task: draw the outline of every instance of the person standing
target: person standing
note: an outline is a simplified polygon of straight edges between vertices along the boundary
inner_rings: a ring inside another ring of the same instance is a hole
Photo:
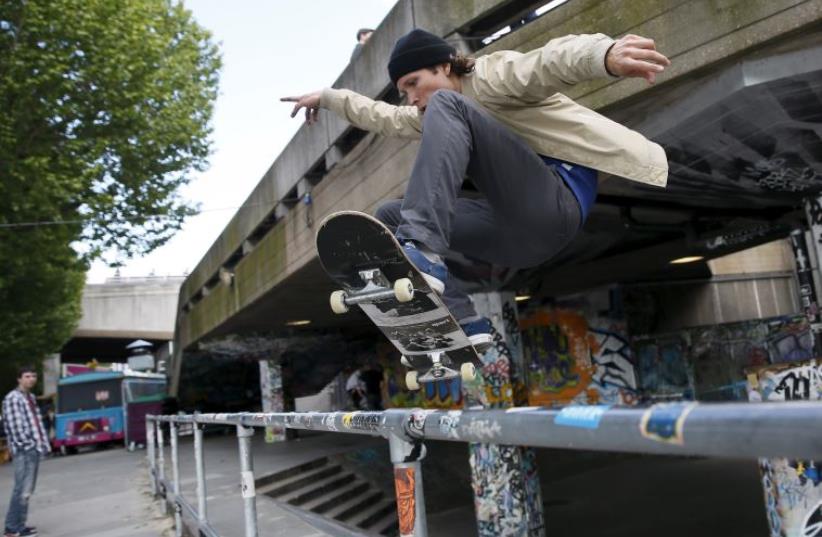
[[[368,28],[362,28],[357,31],[356,38],[357,42],[353,51],[351,55],[350,61],[353,61],[360,53],[363,47],[368,40],[371,36],[375,30]]]
[[[354,410],[362,410],[365,405],[365,387],[361,377],[361,370],[358,366],[355,370],[350,368],[348,370],[349,375],[347,379],[345,388],[351,400]]]
[[[36,370],[28,365],[18,369],[17,379],[18,387],[8,393],[3,400],[2,407],[3,424],[13,459],[14,475],[14,485],[5,523],[5,537],[32,537],[38,534],[36,528],[26,525],[29,501],[35,489],[40,457],[51,450],[41,414],[32,391],[38,380]]]

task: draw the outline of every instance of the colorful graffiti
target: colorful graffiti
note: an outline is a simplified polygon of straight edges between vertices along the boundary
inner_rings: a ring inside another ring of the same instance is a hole
[[[405,388],[405,375],[408,369],[400,363],[400,355],[394,346],[387,342],[380,342],[377,347],[377,359],[384,372],[384,376],[382,400],[385,408],[405,408],[418,407],[436,409],[457,409],[463,407],[463,394],[461,380],[458,378],[423,384],[420,391],[410,391]]]
[[[529,535],[529,520],[526,499],[527,493],[524,486],[522,452],[519,447],[490,444],[469,444],[469,460],[471,468],[479,537],[506,535]],[[537,512],[541,516],[541,508]]]
[[[822,461],[783,459],[760,459],[760,469],[768,516],[772,537],[787,537],[799,534],[805,537],[822,535],[822,520],[819,515],[822,502]],[[822,362],[815,360],[796,363],[781,363],[747,370],[747,384],[749,401],[822,400]]]
[[[634,344],[637,358],[638,374],[640,380],[639,389],[648,398],[654,400],[681,399],[689,400],[694,398],[694,386],[693,373],[688,362],[688,349],[687,334],[680,334],[656,338],[635,340]]]
[[[620,404],[627,405],[634,404],[638,399],[638,382],[634,356],[626,334],[625,324],[596,319],[590,322],[589,335],[591,362],[594,372],[592,378],[592,388],[588,390],[588,404]]]
[[[701,400],[745,400],[747,396],[745,368],[756,367],[812,358],[813,340],[808,321],[804,316],[789,316],[727,324],[691,329],[692,347],[690,353],[694,371],[697,398]]]
[[[528,368],[527,382],[528,388],[528,400],[530,405],[544,405],[567,404],[574,402],[584,403],[587,399],[585,391],[590,384],[593,374],[588,350],[587,333],[587,324],[582,316],[573,312],[540,310],[520,321],[523,339],[523,350]]]
[[[469,444],[469,451],[479,536],[518,535],[533,537],[544,537],[545,531],[541,491],[534,450],[517,446],[504,446],[481,444]],[[513,294],[507,293],[473,295],[474,303],[478,313],[492,320],[493,345],[483,356],[484,367],[476,380],[465,385],[467,405],[480,405],[484,408],[509,408],[525,402],[524,364],[525,360],[522,351],[522,341]],[[471,422],[468,426],[477,431],[492,431],[499,424]],[[448,427],[447,419],[440,427]]]
[[[603,319],[594,319],[590,325],[583,315],[574,311],[558,309],[554,310],[539,310],[521,320],[523,348],[528,369],[528,404],[535,405],[595,404],[599,403],[620,404],[633,404],[638,398],[638,384],[633,355],[624,327],[621,323]]]
[[[804,316],[786,316],[780,317],[692,328],[675,333],[636,339],[634,343],[637,359],[640,390],[645,398],[653,400],[680,399],[697,399],[703,401],[744,400],[749,397],[744,369],[811,358],[813,354],[813,338],[809,323]],[[787,378],[781,389],[790,396],[803,388],[801,382],[794,387]]]

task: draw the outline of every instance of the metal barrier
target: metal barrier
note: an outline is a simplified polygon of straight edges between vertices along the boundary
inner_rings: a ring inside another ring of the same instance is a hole
[[[665,403],[645,408],[627,408],[603,406],[570,406],[559,409],[529,407],[500,410],[439,411],[415,409],[395,409],[379,412],[242,413],[147,416],[148,454],[152,491],[174,504],[177,536],[182,535],[182,514],[184,510],[194,519],[201,534],[210,537],[220,537],[209,524],[206,512],[206,483],[203,459],[202,425],[207,424],[235,425],[238,435],[246,537],[257,537],[256,503],[251,446],[254,427],[278,426],[286,428],[383,436],[388,440],[393,465],[401,535],[428,536],[424,506],[421,462],[425,455],[424,440],[433,440],[672,455],[689,455],[743,458],[780,457],[818,461],[822,456],[822,403],[793,401],[781,403],[727,403],[723,404]],[[196,511],[180,494],[177,425],[181,423],[193,424],[198,503]],[[162,422],[169,422],[172,471],[171,496],[164,472],[164,444]]]

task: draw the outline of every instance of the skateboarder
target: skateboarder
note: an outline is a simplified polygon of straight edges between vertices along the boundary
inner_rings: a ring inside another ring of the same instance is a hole
[[[474,59],[462,56],[443,39],[417,28],[396,41],[388,65],[389,76],[410,106],[395,106],[368,98],[349,90],[328,88],[300,96],[281,98],[294,104],[292,118],[304,107],[307,124],[317,123],[319,108],[326,108],[361,129],[388,135],[422,140],[403,200],[385,203],[375,215],[395,232],[410,259],[422,271],[431,287],[437,291],[476,347],[491,342],[490,323],[477,315],[467,295],[448,274],[446,262],[454,252],[486,263],[513,268],[527,268],[546,262],[563,249],[581,228],[596,197],[599,171],[664,188],[668,169],[664,150],[637,133],[578,104],[561,93],[577,83],[598,78],[643,77],[651,84],[671,61],[657,51],[653,40],[630,34],[615,41],[602,34],[565,36],[529,52],[501,51]],[[482,195],[481,199],[459,198],[458,193],[467,174]]]

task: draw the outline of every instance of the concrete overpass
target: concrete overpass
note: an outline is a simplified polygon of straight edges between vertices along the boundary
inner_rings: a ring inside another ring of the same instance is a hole
[[[708,259],[781,237],[802,217],[800,200],[822,188],[822,2],[818,0],[720,0],[666,1],[570,0],[483,48],[482,40],[545,2],[517,0],[466,0],[449,2],[447,11],[434,1],[400,0],[356,59],[333,85],[398,103],[384,67],[394,41],[413,27],[427,28],[477,56],[502,49],[531,50],[553,37],[574,33],[638,34],[651,37],[674,64],[654,87],[637,80],[601,80],[578,85],[568,95],[583,104],[638,130],[666,146],[671,166],[669,189],[658,190],[615,179],[606,182],[584,231],[562,257],[526,274],[502,275],[508,286],[546,295],[568,292],[610,282],[707,276],[705,264],[671,266],[669,260],[685,255],[703,254]],[[356,315],[333,317],[326,302],[332,286],[318,265],[314,248],[315,223],[334,210],[351,209],[371,212],[384,200],[401,196],[417,149],[416,143],[364,134],[325,112],[317,126],[301,128],[181,288],[175,338],[177,351],[193,350],[201,340],[234,333],[261,332],[273,335],[294,333],[285,323],[308,318],[313,323],[305,330],[365,326]]]
[[[111,278],[102,284],[87,284],[84,290],[82,300],[82,317],[70,340],[61,351],[61,357],[64,362],[85,362],[93,358],[101,362],[112,361],[124,361],[127,355],[125,347],[138,338],[152,342],[159,352],[173,339],[178,295],[184,277],[145,277],[141,278]]]

